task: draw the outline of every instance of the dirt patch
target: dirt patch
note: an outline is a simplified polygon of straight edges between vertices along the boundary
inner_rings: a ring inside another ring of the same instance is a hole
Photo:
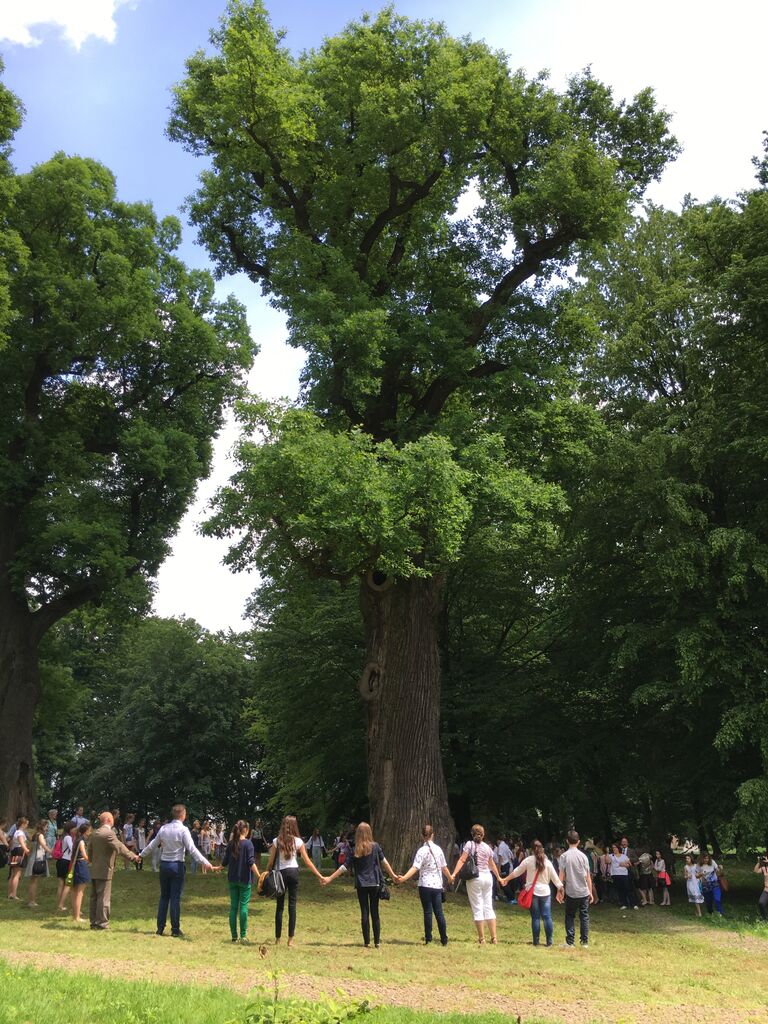
[[[341,988],[353,999],[367,999],[376,1005],[399,1006],[421,1011],[462,1013],[496,1012],[525,1021],[532,1018],[565,1024],[575,1020],[592,1024],[646,1024],[650,1018],[656,1024],[678,1024],[682,1018],[688,1024],[711,1024],[714,1019],[720,1024],[765,1024],[766,1007],[743,1010],[679,1003],[665,1007],[620,1003],[597,1004],[591,1000],[559,1001],[530,999],[522,1000],[491,992],[480,992],[458,984],[450,987],[410,985],[393,985],[350,979],[325,979],[299,974],[282,976],[281,989],[284,995],[312,999],[325,995],[336,997]],[[5,951],[1,956],[12,964],[99,974],[103,976],[163,983],[186,983],[190,980],[163,963],[132,963],[123,959],[80,957],[63,954],[53,956],[39,952]],[[243,975],[212,967],[195,967],[193,984],[226,988],[247,995],[253,986]]]

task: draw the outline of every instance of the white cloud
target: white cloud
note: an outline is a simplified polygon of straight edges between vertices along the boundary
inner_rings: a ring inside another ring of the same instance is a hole
[[[44,26],[52,26],[59,29],[64,39],[78,50],[88,38],[93,37],[110,43],[115,41],[117,26],[114,15],[118,8],[129,4],[133,5],[137,0],[27,0],[15,3],[11,0],[4,0],[0,5],[0,40],[28,47],[38,45],[43,41],[37,30]]]

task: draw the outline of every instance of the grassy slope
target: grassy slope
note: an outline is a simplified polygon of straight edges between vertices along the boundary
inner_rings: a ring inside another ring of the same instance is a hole
[[[68,918],[52,917],[54,880],[41,884],[39,911],[3,901],[0,905],[0,949],[14,965],[86,971],[126,980],[108,990],[122,1006],[167,1007],[155,1018],[169,1024],[177,1019],[216,1024],[232,1017],[246,994],[279,970],[284,993],[313,997],[343,988],[356,998],[368,997],[385,1005],[415,1008],[418,1014],[392,1010],[376,1016],[378,1022],[427,1020],[429,1011],[521,1014],[524,1020],[562,1020],[577,1014],[580,1020],[655,1021],[677,1018],[684,1006],[689,1020],[756,1021],[768,1018],[768,948],[761,929],[750,924],[760,880],[730,871],[738,886],[729,901],[727,922],[695,923],[680,891],[673,910],[650,909],[622,914],[612,907],[594,909],[592,947],[588,952],[531,948],[529,916],[515,907],[499,909],[499,947],[477,948],[466,900],[459,896],[446,904],[450,939],[448,948],[421,946],[421,911],[414,891],[397,891],[383,910],[383,949],[379,952],[361,949],[357,907],[351,887],[341,882],[324,891],[306,874],[301,881],[296,949],[271,946],[273,904],[259,899],[252,903],[250,947],[232,946],[228,939],[226,883],[216,876],[189,876],[182,924],[189,938],[181,942],[153,936],[158,877],[146,872],[119,872],[114,886],[112,931],[103,934],[77,929]],[[12,970],[3,979],[0,1021],[41,1019],[10,992],[67,989],[73,979],[58,975],[41,987]],[[195,985],[190,993],[180,994],[148,983]],[[561,910],[556,911],[556,945],[563,941]],[[24,1007],[25,1016],[7,1017],[9,1004]],[[124,1011],[114,1019],[134,1024]],[[81,993],[93,984],[78,978]],[[181,1008],[184,1015],[175,1018],[170,1011]],[[149,1024],[154,1016],[135,1018]],[[138,978],[143,988],[131,989]]]

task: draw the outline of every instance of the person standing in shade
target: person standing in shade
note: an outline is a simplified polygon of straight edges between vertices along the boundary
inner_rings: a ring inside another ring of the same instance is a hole
[[[51,808],[48,813],[45,828],[45,842],[50,852],[49,857],[52,857],[52,852],[57,840],[58,829],[57,826],[58,810]]]
[[[670,894],[671,879],[667,869],[667,864],[665,859],[661,850],[656,850],[653,867],[656,874],[656,884],[661,896],[660,906],[671,907]]]
[[[147,831],[145,818],[140,818],[135,829],[135,848],[139,858],[135,866],[137,871],[141,871],[143,867],[143,862],[141,856],[143,850],[147,844]]]
[[[423,829],[424,844],[417,850],[412,867],[403,875],[394,877],[397,883],[402,884],[418,873],[419,877],[418,890],[424,916],[424,940],[426,945],[432,941],[432,925],[433,913],[437,923],[442,946],[446,946],[448,942],[447,930],[443,908],[443,888],[442,875],[451,883],[451,875],[442,849],[433,842],[433,828],[428,823]]]
[[[266,871],[270,871],[276,862],[281,873],[285,887],[284,892],[277,896],[275,916],[275,943],[279,945],[282,935],[283,917],[286,893],[288,897],[288,947],[294,946],[299,878],[298,857],[300,855],[309,869],[323,882],[323,876],[314,865],[307,852],[306,847],[299,833],[297,818],[292,815],[286,815],[282,820],[279,832],[273,841],[268,859]]]
[[[543,845],[539,840],[535,840],[532,847],[533,853],[524,859],[502,883],[506,885],[515,877],[525,875],[525,888],[534,890],[530,909],[533,945],[538,947],[540,940],[541,921],[544,922],[546,945],[550,948],[553,944],[553,923],[551,911],[551,898],[550,882],[557,891],[557,898],[561,903],[563,896],[563,885],[552,863],[546,856]]]
[[[230,909],[229,920],[232,942],[238,942],[238,920],[240,931],[240,942],[247,945],[248,911],[254,876],[258,883],[261,876],[255,862],[255,853],[252,841],[248,837],[250,829],[247,822],[240,820],[234,826],[228,843],[223,853],[222,867],[227,867],[230,896]]]
[[[106,810],[99,815],[99,826],[91,832],[88,854],[90,865],[90,877],[91,887],[89,907],[90,926],[92,930],[105,930],[109,927],[111,907],[111,891],[116,859],[118,855],[129,861],[136,861],[138,857],[115,836],[113,815]]]
[[[760,895],[758,902],[758,911],[762,921],[768,922],[768,857],[763,856],[758,858],[754,868],[754,873],[762,876],[763,882],[763,890]]]
[[[170,907],[171,929],[171,937],[180,938],[184,936],[180,926],[181,898],[183,893],[186,872],[185,859],[187,853],[207,870],[220,871],[220,866],[214,867],[200,852],[194,845],[189,830],[184,823],[186,816],[186,806],[177,803],[171,810],[171,821],[161,827],[155,837],[143,850],[142,859],[155,850],[160,849],[159,871],[160,875],[160,896],[157,913],[157,934],[163,936]]]
[[[634,910],[639,909],[631,882],[630,873],[632,869],[631,861],[618,844],[612,844],[610,872],[620,909],[625,911],[631,905]]]
[[[496,927],[496,917],[493,905],[493,877],[501,887],[513,877],[511,873],[503,880],[500,875],[494,859],[491,847],[484,841],[485,833],[483,826],[475,823],[471,830],[472,840],[466,843],[451,875],[452,884],[470,855],[474,857],[478,871],[477,877],[466,880],[466,887],[479,944],[485,944],[485,926],[487,925],[492,945],[497,943]]]
[[[595,897],[592,879],[592,867],[589,857],[579,849],[580,836],[572,829],[567,835],[568,849],[559,857],[559,876],[565,887],[565,921],[566,945],[573,947],[575,942],[575,916],[578,911],[580,924],[580,943],[583,948],[589,945],[589,905],[595,901]]]
[[[319,831],[316,827],[307,843],[308,848],[314,864],[319,870],[322,866],[322,859],[325,854],[326,850],[323,837],[320,835]]]
[[[36,826],[35,833],[30,843],[31,851],[27,860],[25,875],[29,880],[27,906],[31,908],[38,908],[37,897],[37,888],[40,877],[49,877],[49,871],[48,858],[52,851],[48,846],[46,841],[47,827],[47,819],[41,819]]]
[[[697,917],[701,917],[701,906],[704,902],[704,898],[698,868],[693,854],[689,852],[685,854],[684,876],[686,883],[686,887],[688,902],[694,906],[695,913]]]
[[[707,851],[700,853],[698,871],[701,880],[702,892],[708,913],[712,914],[715,909],[719,916],[723,916],[721,898],[720,877],[723,871]]]
[[[73,821],[70,821],[65,828],[61,843],[61,854],[56,863],[57,885],[57,910],[63,913],[66,909],[65,905],[70,888],[65,882],[71,866],[73,852],[78,830]]]
[[[75,812],[72,819],[78,829],[81,825],[90,823],[88,819],[84,817],[84,809],[82,805],[80,805],[75,808]]]
[[[9,835],[10,854],[9,852],[8,900],[19,900],[18,891],[19,883],[25,868],[30,851],[26,829],[29,823],[27,817],[21,816],[16,821],[14,830]]]
[[[500,877],[505,878],[513,868],[513,853],[504,836],[499,838],[494,853],[494,859],[497,865]],[[494,885],[494,898],[504,898],[509,902],[513,902],[514,898],[514,890],[503,890]]]
[[[73,921],[78,924],[83,923],[85,919],[81,917],[81,911],[85,888],[91,881],[87,843],[88,838],[91,832],[91,824],[87,822],[74,830],[72,861],[71,867],[72,871],[72,913]]]
[[[393,879],[399,878],[386,859],[381,847],[374,839],[371,827],[367,822],[360,822],[355,832],[354,850],[351,860],[361,915],[361,929],[365,948],[369,948],[371,927],[373,931],[374,946],[378,949],[380,945],[380,924],[379,907],[381,886],[383,881],[383,869],[387,871]],[[337,877],[348,870],[350,863],[350,858],[331,875],[324,878],[320,876],[322,885],[328,885]]]

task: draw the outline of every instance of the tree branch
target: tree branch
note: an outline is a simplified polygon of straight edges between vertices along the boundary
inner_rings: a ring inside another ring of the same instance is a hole
[[[57,598],[43,605],[32,614],[32,627],[37,641],[39,642],[48,630],[58,621],[97,597],[99,593],[99,588],[91,582],[84,582],[76,584]]]

